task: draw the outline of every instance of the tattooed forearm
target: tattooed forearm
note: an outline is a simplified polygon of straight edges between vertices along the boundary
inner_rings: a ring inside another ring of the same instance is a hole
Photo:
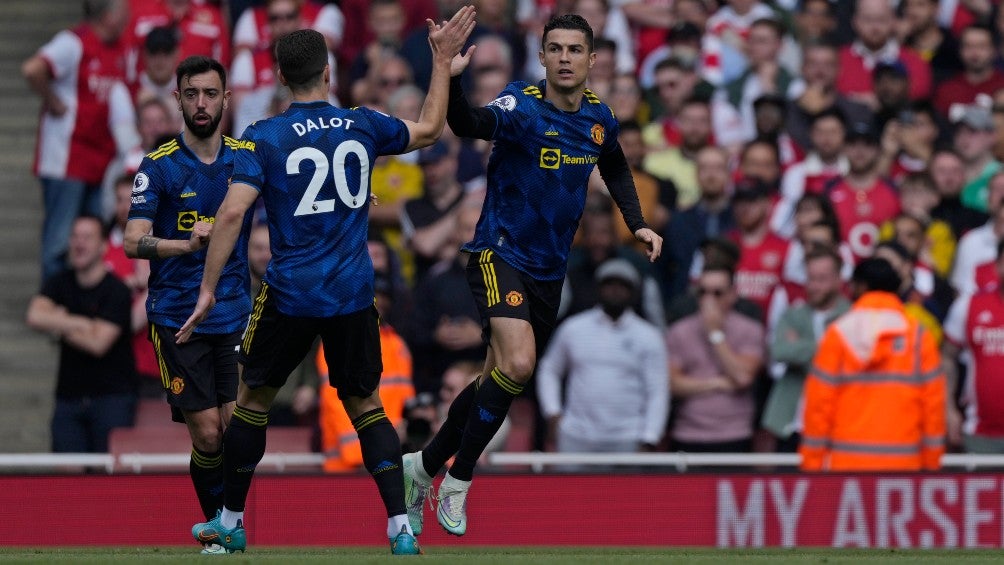
[[[137,247],[137,257],[145,259],[155,259],[159,258],[157,248],[160,238],[148,235],[144,235],[139,239]]]

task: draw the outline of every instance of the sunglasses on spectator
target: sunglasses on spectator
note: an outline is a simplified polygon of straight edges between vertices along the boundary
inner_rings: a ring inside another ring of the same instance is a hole
[[[702,297],[710,294],[711,295],[717,298],[721,298],[726,294],[727,290],[720,288],[711,288],[697,287],[697,295]]]
[[[292,11],[294,12],[280,13],[268,13],[268,20],[273,23],[281,21],[291,21],[295,20],[299,18],[299,11]]]

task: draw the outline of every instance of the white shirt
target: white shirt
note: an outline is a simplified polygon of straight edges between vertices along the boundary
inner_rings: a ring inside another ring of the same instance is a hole
[[[665,430],[668,414],[669,392],[667,347],[660,332],[629,309],[615,322],[599,306],[571,317],[560,326],[538,366],[537,379],[538,398],[545,417],[561,415],[561,431],[575,436],[614,441],[634,440],[644,443],[658,443]],[[566,401],[562,403],[561,384],[567,374]]]

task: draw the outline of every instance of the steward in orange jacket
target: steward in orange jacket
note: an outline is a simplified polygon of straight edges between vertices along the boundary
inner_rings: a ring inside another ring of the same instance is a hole
[[[352,472],[362,467],[363,461],[359,439],[350,419],[337,395],[337,390],[325,384],[320,387],[319,404],[322,450],[326,457],[323,469],[327,472]],[[412,358],[405,342],[388,324],[380,323],[380,338],[383,367],[379,387],[379,395],[387,416],[396,429],[401,427],[405,403],[415,395],[412,379]],[[323,352],[323,348],[319,348],[316,359],[318,372],[323,382],[327,382],[328,368]]]
[[[873,258],[862,261],[855,270],[852,285],[858,297],[851,310],[831,324],[823,335],[805,385],[804,430],[800,450],[803,471],[909,471],[938,469],[944,449],[946,380],[941,368],[939,351],[931,333],[905,313],[903,304],[897,296],[898,277],[886,260]]]

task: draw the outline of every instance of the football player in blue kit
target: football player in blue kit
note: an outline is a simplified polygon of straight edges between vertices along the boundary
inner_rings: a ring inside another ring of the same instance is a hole
[[[618,123],[610,108],[584,85],[595,58],[592,29],[578,14],[554,17],[544,28],[539,59],[545,70],[545,79],[536,85],[511,82],[496,99],[483,108],[471,108],[464,95],[459,77],[469,60],[470,50],[453,64],[447,121],[456,135],[495,141],[488,165],[488,190],[474,238],[462,248],[469,254],[467,277],[478,306],[489,347],[483,374],[456,397],[440,430],[424,450],[404,456],[406,500],[413,531],[421,532],[424,502],[435,476],[451,457],[457,455],[436,495],[438,523],[450,534],[463,535],[467,528],[467,498],[475,464],[504,419],[513,399],[521,393],[554,329],[569,250],[584,207],[588,178],[596,166],[634,236],[648,247],[648,258],[654,261],[661,251],[662,240],[643,220],[631,173],[618,141]]]
[[[198,540],[218,539],[228,549],[244,549],[243,513],[254,470],[264,453],[269,408],[277,392],[320,334],[324,344],[331,385],[336,388],[361,442],[365,468],[375,480],[388,515],[387,533],[393,554],[420,553],[407,517],[399,437],[384,412],[377,390],[382,369],[377,312],[374,305],[373,268],[366,247],[370,175],[378,155],[399,154],[429,145],[440,136],[445,122],[451,60],[458,54],[474,26],[474,7],[466,6],[441,25],[428,21],[433,63],[432,81],[418,122],[398,119],[366,108],[340,109],[327,103],[329,72],[324,36],[310,29],[293,32],[276,43],[279,81],[291,88],[294,99],[289,109],[278,116],[251,124],[239,143],[231,186],[216,218],[197,305],[176,339],[184,343],[214,305],[220,275],[237,239],[242,217],[260,195],[264,200],[273,254],[240,347],[242,374],[233,417],[224,437],[224,508],[219,517],[192,527]]]
[[[220,280],[222,301],[186,344],[175,344],[174,336],[196,304],[206,254],[205,247],[211,235],[215,213],[223,201],[233,169],[238,140],[219,134],[219,125],[229,100],[224,67],[214,59],[198,56],[185,59],[176,69],[177,99],[184,118],[184,131],[146,156],[134,180],[131,206],[124,236],[124,248],[129,257],[150,259],[149,295],[147,301],[149,332],[174,420],[186,423],[193,442],[189,470],[205,518],[212,519],[223,506],[223,433],[234,409],[238,378],[236,349],[251,309],[247,255],[250,215],[241,216],[236,251],[227,258]],[[206,542],[203,553],[224,552],[218,543]]]

